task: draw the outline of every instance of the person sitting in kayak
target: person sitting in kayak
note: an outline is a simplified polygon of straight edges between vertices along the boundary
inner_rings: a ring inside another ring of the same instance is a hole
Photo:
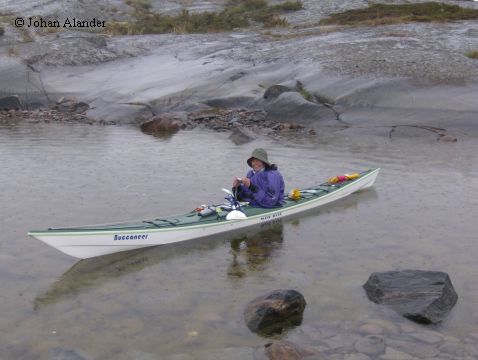
[[[270,208],[282,206],[284,203],[284,189],[285,187],[283,178],[276,165],[269,162],[267,152],[261,148],[257,148],[252,152],[251,157],[247,160],[247,164],[252,168],[247,174],[245,178],[234,178],[233,183],[233,192],[239,201],[249,202],[251,206]]]

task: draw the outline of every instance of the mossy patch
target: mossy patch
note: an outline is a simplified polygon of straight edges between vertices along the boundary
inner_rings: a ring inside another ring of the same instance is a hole
[[[463,8],[459,6],[436,2],[427,2],[425,3],[391,4],[372,4],[366,8],[350,10],[332,15],[320,21],[321,25],[376,25],[395,24],[413,22],[441,22],[478,19],[478,9]]]
[[[473,59],[478,59],[478,50],[473,50],[475,51],[470,51],[466,53],[466,56]]]
[[[302,3],[298,1],[269,6],[265,0],[229,0],[224,10],[220,12],[213,12],[191,13],[185,10],[175,16],[158,13],[151,10],[147,5],[147,0],[127,0],[127,3],[134,8],[134,15],[137,21],[127,22],[110,22],[107,27],[107,33],[114,35],[122,35],[168,33],[202,33],[228,31],[238,28],[244,28],[250,26],[250,21],[254,21],[260,23],[265,27],[288,26],[287,20],[279,16],[286,11],[293,11],[302,8]]]

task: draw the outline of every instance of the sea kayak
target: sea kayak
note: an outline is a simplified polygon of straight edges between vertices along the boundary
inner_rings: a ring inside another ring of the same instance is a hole
[[[238,210],[234,210],[228,203],[211,206],[214,211],[202,212],[196,209],[182,215],[164,217],[147,220],[116,224],[87,226],[63,228],[50,228],[46,230],[32,230],[27,234],[69,255],[81,259],[88,258],[141,248],[174,243],[228,232],[260,224],[279,222],[283,219],[321,206],[345,197],[355,192],[371,187],[374,183],[380,168],[359,173],[357,178],[351,179],[342,178],[340,182],[325,182],[319,185],[300,190],[300,196],[294,199],[286,197],[284,206],[269,209],[254,207],[244,204]],[[234,211],[240,210],[242,216],[228,216]]]

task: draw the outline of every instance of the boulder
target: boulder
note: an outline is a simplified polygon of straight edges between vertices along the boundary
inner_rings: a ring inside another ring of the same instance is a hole
[[[415,270],[405,270],[401,271],[392,271],[376,273],[371,274],[368,280],[363,286],[369,299],[375,303],[388,305],[398,313],[406,318],[418,323],[427,324],[435,324],[441,322],[444,318],[457,302],[458,297],[454,289],[448,274],[443,272]]]
[[[292,92],[296,91],[296,90],[290,87],[282,85],[271,85],[265,92],[263,96],[264,99],[270,101],[268,100],[273,100],[279,97],[282,93],[287,92]]]
[[[140,125],[141,130],[145,133],[155,136],[162,137],[167,134],[173,134],[182,129],[186,126],[186,116],[182,113],[164,113],[154,117],[150,120]]]
[[[258,297],[247,304],[244,312],[244,316],[247,327],[254,332],[262,333],[267,335],[281,332],[285,328],[299,325],[302,321],[302,317],[306,302],[302,294],[294,290],[275,290],[265,295]]]
[[[237,145],[239,145],[247,143],[252,141],[256,139],[256,135],[250,130],[246,128],[238,127],[234,128],[229,138],[230,139]]]
[[[61,97],[56,103],[55,107],[54,108],[60,112],[81,113],[82,113],[86,111],[90,108],[88,104],[84,102],[78,102],[76,98],[72,97]]]
[[[19,97],[15,95],[12,96],[0,97],[0,110],[18,110],[22,109],[22,103]]]

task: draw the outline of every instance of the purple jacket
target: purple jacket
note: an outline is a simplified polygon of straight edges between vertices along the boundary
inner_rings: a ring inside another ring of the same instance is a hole
[[[284,205],[284,181],[282,176],[278,170],[272,169],[265,169],[255,174],[251,169],[246,176],[251,180],[251,186],[248,188],[241,184],[237,189],[237,197],[239,201],[247,201],[252,206],[267,208],[278,207]]]

